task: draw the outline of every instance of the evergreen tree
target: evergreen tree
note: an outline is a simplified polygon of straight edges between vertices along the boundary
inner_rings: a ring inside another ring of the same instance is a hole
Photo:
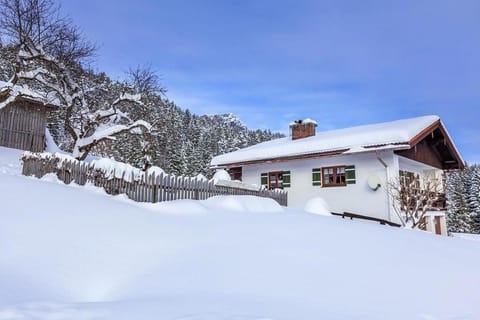
[[[468,200],[472,222],[471,223],[471,231],[474,233],[480,233],[480,168],[478,165],[474,165],[469,168],[470,174],[470,188],[468,191]]]
[[[471,232],[471,224],[472,224],[470,212],[467,199],[467,186],[465,183],[465,172],[452,172],[447,175],[446,193],[447,197],[447,216],[446,214],[448,229],[449,232],[464,232],[468,233]]]
[[[447,197],[447,212],[448,228],[450,232],[480,233],[480,168],[477,164],[472,166],[466,166],[463,171],[452,172],[448,174],[447,179],[446,191]]]

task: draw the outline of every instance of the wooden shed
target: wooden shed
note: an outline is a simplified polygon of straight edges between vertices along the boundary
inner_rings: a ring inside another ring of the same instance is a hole
[[[0,146],[39,152],[44,151],[45,147],[45,135],[47,114],[48,110],[55,108],[53,104],[48,103],[40,96],[20,86],[7,85],[7,86],[0,87]]]

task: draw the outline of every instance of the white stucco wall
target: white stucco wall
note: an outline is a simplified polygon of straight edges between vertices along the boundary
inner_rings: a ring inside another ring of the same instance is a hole
[[[292,207],[303,208],[307,200],[313,197],[320,196],[327,202],[333,212],[349,212],[372,216],[392,221],[396,221],[394,214],[389,208],[389,203],[386,186],[387,176],[385,167],[377,158],[374,152],[360,154],[318,158],[277,163],[253,165],[243,167],[242,179],[245,183],[260,184],[261,173],[276,171],[291,171],[291,188],[285,188],[288,192],[288,205]],[[312,185],[312,169],[339,165],[355,165],[356,183],[338,187],[324,187]],[[390,151],[380,152],[380,156],[388,166],[389,176],[394,177],[398,176],[398,158]],[[376,175],[380,180],[381,186],[378,190],[374,191],[368,187],[367,180],[370,175]]]

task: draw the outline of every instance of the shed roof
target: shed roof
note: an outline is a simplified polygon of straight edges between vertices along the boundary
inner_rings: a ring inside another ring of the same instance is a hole
[[[0,81],[0,109],[4,108],[14,102],[21,100],[26,101],[49,108],[54,108],[58,106],[44,96],[32,90],[27,87],[19,85],[15,85],[10,82],[6,82]]]
[[[396,150],[409,149],[432,130],[436,129],[440,126],[445,133],[446,138],[451,146],[451,153],[454,153],[459,165],[463,167],[463,161],[440,120],[439,116],[429,115],[419,117],[388,122],[353,127],[328,131],[318,132],[315,136],[294,140],[289,137],[282,138],[265,142],[229,153],[214,157],[211,162],[212,167],[222,167],[272,161],[319,157],[326,155],[351,154],[384,150]]]

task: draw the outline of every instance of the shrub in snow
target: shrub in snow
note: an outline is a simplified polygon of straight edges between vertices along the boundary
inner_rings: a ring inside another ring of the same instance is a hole
[[[327,216],[331,216],[331,212],[328,205],[324,199],[320,197],[315,197],[308,200],[303,209],[307,212],[315,214]]]

